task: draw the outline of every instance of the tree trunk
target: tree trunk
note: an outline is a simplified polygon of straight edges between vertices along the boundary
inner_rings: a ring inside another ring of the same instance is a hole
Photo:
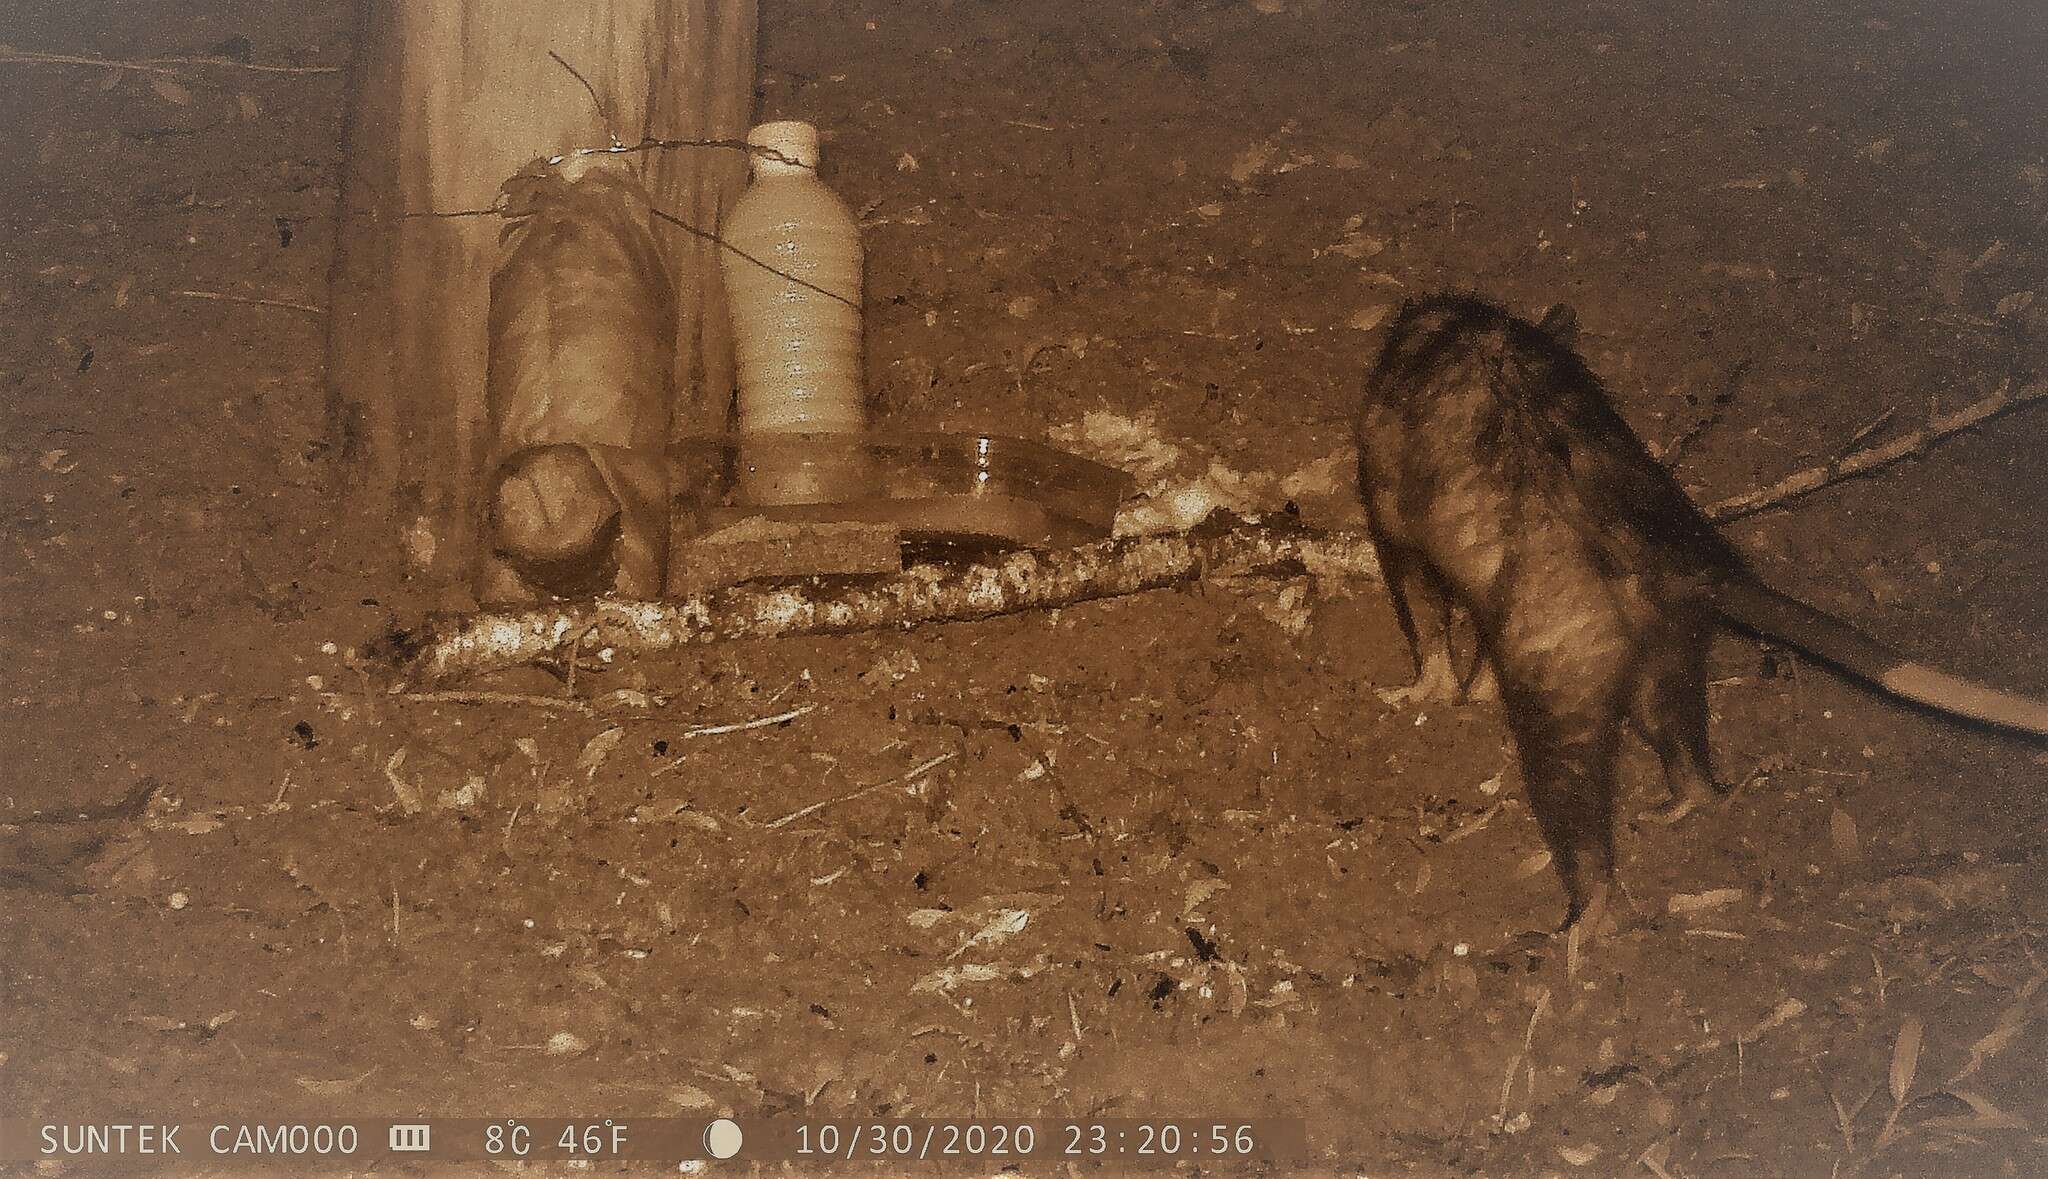
[[[487,313],[502,221],[494,212],[506,181],[538,159],[647,140],[740,140],[753,112],[756,7],[747,0],[359,0],[358,45],[347,126],[328,346],[329,426],[349,471],[357,510],[381,513],[400,532],[415,564],[445,578],[466,577],[476,560],[480,487],[489,440],[485,395]],[[729,330],[711,242],[664,225],[657,236],[675,300],[673,435],[721,433],[733,385]],[[729,147],[670,147],[624,156],[656,208],[709,232],[746,181],[746,155]]]

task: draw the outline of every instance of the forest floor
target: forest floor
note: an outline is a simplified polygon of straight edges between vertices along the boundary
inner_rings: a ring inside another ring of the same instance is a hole
[[[1735,798],[1674,828],[1623,822],[1621,875],[1644,920],[1567,970],[1561,944],[1520,940],[1562,917],[1496,706],[1386,704],[1409,664],[1379,586],[1279,582],[1150,595],[911,633],[736,643],[585,676],[588,713],[390,696],[347,652],[435,599],[405,575],[394,524],[337,505],[322,417],[322,308],[333,234],[344,75],[195,66],[168,73],[0,62],[0,1117],[630,1113],[646,1116],[1300,1119],[1310,1152],[1292,1165],[1193,1163],[1187,1173],[1776,1176],[2048,1174],[2043,900],[2048,748],[1903,708],[1786,653],[1731,637],[1714,654],[1715,748]],[[1318,0],[763,1],[760,112],[824,128],[827,177],[866,225],[869,384],[885,422],[1049,436],[1257,509],[1293,501],[1314,524],[1356,526],[1346,420],[1389,311],[1410,294],[1467,288],[1531,314],[1565,300],[1621,409],[1703,502],[1746,491],[2048,370],[2048,7],[2013,3],[1373,4]],[[1771,582],[1960,673],[2048,694],[2048,416],[2022,410],[1871,478],[1847,481],[1730,528]],[[73,0],[0,11],[0,44],[130,59],[245,43],[258,64],[345,65],[351,5]],[[687,732],[802,709],[789,723],[699,737]],[[526,671],[479,686],[524,694],[560,689]],[[1628,780],[1648,799],[1655,767],[1636,750]],[[50,1162],[35,1174],[99,1175],[99,1164]]]

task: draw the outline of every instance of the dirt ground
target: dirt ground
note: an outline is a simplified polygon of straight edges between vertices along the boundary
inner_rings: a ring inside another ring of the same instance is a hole
[[[321,414],[321,339],[343,100],[342,76],[195,65],[167,73],[0,63],[0,914],[0,1110],[13,1117],[574,1113],[1301,1118],[1313,1175],[2048,1175],[2041,910],[2048,747],[1902,708],[1779,650],[1728,638],[1714,657],[1715,746],[1736,797],[1674,829],[1624,822],[1622,876],[1645,920],[1568,971],[1561,943],[1520,940],[1563,915],[1495,707],[1386,704],[1408,661],[1376,584],[1215,586],[910,633],[737,644],[583,675],[592,713],[409,701],[348,661],[348,650],[436,600],[404,575],[393,525],[337,503]],[[1565,299],[1624,412],[1704,503],[1755,488],[2043,372],[2048,326],[2048,7],[2021,3],[1353,4],[1334,0],[763,0],[760,115],[811,119],[826,131],[826,174],[867,226],[869,383],[888,422],[1096,440],[1124,431],[1147,480],[1354,526],[1345,419],[1387,311],[1410,293],[1472,288],[1529,313]],[[2021,410],[1908,462],[1732,526],[1771,581],[1963,674],[2048,694],[2048,413]],[[22,50],[129,58],[241,50],[256,64],[339,67],[350,50],[349,7],[226,0],[37,0],[0,10],[0,41]],[[531,670],[472,687],[559,693]],[[687,734],[804,708],[775,727]],[[1647,800],[1654,767],[1637,750],[1629,776]]]

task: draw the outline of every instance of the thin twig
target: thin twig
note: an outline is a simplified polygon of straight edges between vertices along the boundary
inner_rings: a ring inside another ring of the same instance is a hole
[[[490,705],[524,706],[559,711],[570,711],[589,716],[596,715],[596,709],[585,701],[578,699],[492,691],[423,691],[406,693],[402,698],[410,702],[423,703],[442,703],[485,706]]]
[[[291,301],[267,298],[242,296],[202,290],[182,289],[172,292],[180,296],[208,300],[287,309],[322,316],[327,315],[327,308]]]
[[[1551,994],[1547,987],[1541,993],[1534,1004],[1529,1022],[1526,1029],[1524,1045],[1509,1062],[1502,1083],[1499,1109],[1496,1120],[1496,1129],[1505,1126],[1516,1072],[1519,1067],[1533,1056],[1533,1038],[1538,1023],[1549,1007]],[[1534,1100],[1533,1084],[1527,1098]]]
[[[957,752],[950,752],[927,761],[896,777],[865,786],[843,795],[815,803],[765,824],[765,829],[776,829],[829,807],[858,799],[888,785],[912,781],[937,766],[958,756]]]
[[[1869,438],[1891,422],[1896,414],[1897,406],[1892,406],[1859,430],[1841,447],[1840,453],[1846,453],[1861,445]]]
[[[1767,487],[1725,499],[1706,508],[1709,518],[1722,522],[1743,518],[1832,484],[1854,477],[1926,451],[1934,443],[1992,418],[2048,398],[2048,381],[2043,379],[2013,392],[2011,381],[2002,382],[1995,392],[1951,414],[1932,416],[1926,426],[1885,443],[1855,451],[1829,463],[1799,471]]]
[[[716,735],[765,728],[787,723],[814,710],[816,705],[807,705],[787,712],[743,722],[694,728],[683,733],[684,738]],[[688,763],[678,755],[677,759],[655,769],[650,776],[658,777],[679,771]]]
[[[685,738],[726,734],[769,727],[786,723],[814,711],[816,705],[807,705],[786,712],[743,722],[693,728],[686,731],[681,735]]]
[[[501,217],[506,215],[506,209],[497,206],[483,208],[446,210],[409,210],[395,214],[398,220],[423,219],[445,219],[449,220],[493,216]],[[377,214],[355,213],[342,215],[344,220],[354,217],[376,216]]]
[[[619,155],[687,148],[711,148],[736,150],[788,163],[800,162],[776,149],[754,145],[743,139],[687,139],[645,137],[631,144],[616,141],[604,146],[587,146],[549,157],[547,163],[558,164],[568,159],[600,155]]]
[[[568,654],[566,674],[565,695],[574,699],[581,647],[591,632],[591,628],[586,627],[577,634]]]
[[[250,63],[219,56],[167,56],[139,59],[121,59],[6,49],[0,49],[0,64],[32,64],[67,65],[167,75],[179,72],[178,67],[206,66],[232,68],[255,72],[300,75],[334,74],[343,72],[343,68],[334,66],[293,66]]]
[[[605,129],[611,147],[616,148],[623,146],[614,129],[614,124],[607,106],[592,83],[579,71],[557,52],[549,49],[548,56],[564,69],[584,87],[592,101],[596,112]]]

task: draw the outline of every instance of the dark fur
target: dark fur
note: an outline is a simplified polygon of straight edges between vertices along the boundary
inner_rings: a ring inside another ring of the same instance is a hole
[[[1553,317],[1540,328],[1474,298],[1439,297],[1406,306],[1393,324],[1356,416],[1361,494],[1393,604],[1422,678],[1426,658],[1449,660],[1452,609],[1468,611],[1497,676],[1530,802],[1568,896],[1570,925],[1603,896],[1612,871],[1618,756],[1625,725],[1640,733],[1661,760],[1675,816],[1716,791],[1708,750],[1705,662],[1717,619],[1710,593],[1726,580],[1753,581],[1739,557],[1615,411],[1602,387],[1561,335],[1567,328]]]
[[[1674,821],[1717,792],[1708,753],[1705,657],[1718,622],[1777,638],[1895,697],[2006,731],[2048,739],[2048,700],[2002,691],[1904,657],[1858,628],[1764,585],[1640,442],[1571,347],[1569,315],[1555,308],[1539,327],[1474,298],[1446,295],[1404,307],[1367,382],[1356,422],[1361,492],[1399,622],[1416,657],[1418,690],[1464,691],[1453,679],[1449,636],[1453,607],[1469,612],[1498,680],[1532,807],[1569,897],[1568,925],[1601,906],[1613,868],[1612,833],[1619,747],[1624,726],[1640,734],[1660,758],[1671,800],[1657,817]]]

